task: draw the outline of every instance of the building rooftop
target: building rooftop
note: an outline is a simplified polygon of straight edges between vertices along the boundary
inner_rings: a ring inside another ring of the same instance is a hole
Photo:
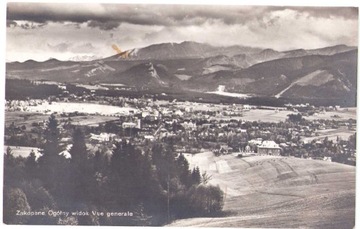
[[[261,145],[257,146],[260,148],[271,148],[275,149],[280,148],[278,144],[273,141],[269,141],[265,140],[267,141],[263,141]]]

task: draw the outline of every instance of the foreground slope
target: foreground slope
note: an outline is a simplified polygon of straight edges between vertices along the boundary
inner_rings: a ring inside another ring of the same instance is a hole
[[[241,158],[230,155],[215,157],[209,152],[187,157],[190,164],[199,166],[201,170],[212,175],[211,183],[220,186],[225,193],[225,201],[224,210],[230,212],[228,217],[210,218],[198,218],[179,220],[169,226],[225,227],[290,228],[294,227],[317,228],[353,228],[355,221],[355,167],[330,162],[293,158],[269,156],[257,156]]]

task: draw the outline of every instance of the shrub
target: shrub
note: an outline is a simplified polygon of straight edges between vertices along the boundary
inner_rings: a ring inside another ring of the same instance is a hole
[[[194,216],[207,216],[211,215],[212,216],[222,211],[224,200],[224,195],[222,190],[217,186],[207,185],[209,186],[202,185],[198,185],[200,186],[194,186],[189,190],[190,206],[189,206]]]
[[[28,217],[24,216],[17,216],[17,211],[22,211],[27,212],[31,210],[29,205],[25,194],[21,189],[17,188],[9,188],[5,187],[4,190],[4,199],[3,208],[4,212],[3,213],[4,223],[9,224],[23,224],[27,222],[28,221]]]

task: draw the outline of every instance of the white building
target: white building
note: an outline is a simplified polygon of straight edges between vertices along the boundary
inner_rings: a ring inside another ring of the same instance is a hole
[[[105,142],[109,141],[117,135],[110,133],[100,133],[99,135],[91,133],[90,140],[94,140],[100,142]]]
[[[258,149],[257,153],[260,155],[274,155],[279,156],[281,152],[281,149],[278,144],[273,141],[263,141],[261,145],[258,145],[257,149]]]

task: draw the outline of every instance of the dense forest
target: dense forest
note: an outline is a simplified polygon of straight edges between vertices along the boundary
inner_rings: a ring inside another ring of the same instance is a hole
[[[118,142],[110,155],[99,151],[94,154],[89,153],[85,143],[85,137],[83,131],[78,128],[73,128],[72,146],[68,153],[72,156],[68,158],[61,154],[63,147],[60,143],[60,130],[58,122],[55,116],[51,115],[43,135],[44,142],[41,148],[41,155],[38,159],[33,151],[27,158],[13,156],[11,148],[7,148],[4,158],[4,224],[52,224],[73,225],[117,225],[160,226],[180,218],[219,215],[222,211],[224,196],[220,188],[208,184],[209,176],[205,173],[201,173],[198,167],[190,169],[189,164],[183,155],[176,154],[170,143],[154,143],[144,150],[140,149],[126,139]]]
[[[140,90],[132,88],[129,90],[115,90],[112,88],[109,90],[97,90],[93,93],[89,90],[83,87],[68,83],[64,83],[68,92],[75,95],[90,95],[112,97],[140,98],[146,96],[158,100],[174,101],[173,100],[204,103],[223,104],[248,104],[258,106],[283,106],[289,103],[296,104],[309,103],[315,106],[332,106],[339,105],[343,107],[352,107],[356,106],[356,97],[350,97],[346,99],[339,97],[338,99],[334,98],[277,98],[269,96],[265,97],[261,96],[253,96],[246,98],[240,99],[236,97],[230,97],[197,91],[190,91],[173,88],[149,89]],[[6,100],[24,100],[29,98],[36,99],[46,99],[50,97],[63,98],[67,97],[68,95],[56,85],[39,84],[39,85],[33,83],[32,81],[24,79],[17,79],[7,78],[5,84],[6,85],[5,96]]]

